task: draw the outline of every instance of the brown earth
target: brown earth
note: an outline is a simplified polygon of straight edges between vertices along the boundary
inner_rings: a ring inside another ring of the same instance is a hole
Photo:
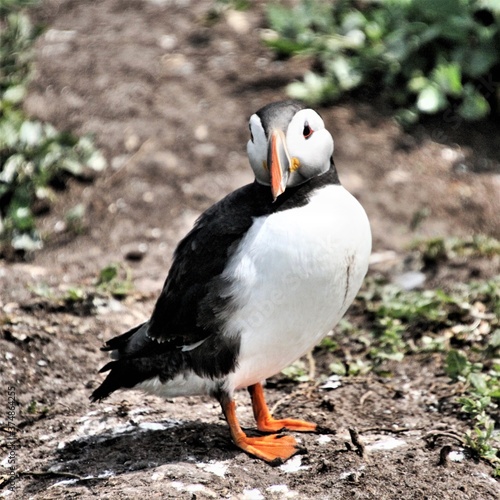
[[[310,63],[307,59],[278,60],[260,43],[260,31],[264,26],[263,3],[257,2],[246,12],[224,10],[216,18],[213,2],[182,0],[103,0],[99,2],[46,0],[32,17],[48,28],[37,42],[35,75],[26,104],[28,114],[78,134],[91,133],[112,165],[90,184],[72,180],[41,223],[48,243],[29,263],[0,263],[0,342],[1,406],[7,408],[7,388],[14,388],[16,396],[17,481],[5,482],[8,469],[0,468],[0,496],[11,498],[154,498],[491,499],[500,497],[500,488],[489,465],[464,453],[459,438],[468,427],[451,401],[454,393],[437,354],[407,356],[402,363],[388,364],[390,379],[371,374],[343,379],[339,388],[330,391],[308,383],[297,385],[278,375],[271,380],[266,394],[277,415],[299,415],[336,428],[335,436],[300,435],[308,452],[275,469],[235,449],[215,401],[189,397],[167,402],[135,392],[117,393],[100,405],[90,405],[88,395],[103,377],[96,373],[107,357],[98,350],[102,342],[148,317],[166,274],[175,245],[200,212],[227,193],[252,179],[245,154],[248,116],[265,103],[285,97],[284,85],[300,76]],[[500,238],[500,172],[499,125],[492,122],[470,125],[457,120],[435,120],[407,135],[399,130],[379,105],[351,99],[320,111],[336,142],[336,161],[343,184],[361,200],[373,224],[375,261],[370,273],[393,277],[412,266],[407,244],[416,238],[486,234]],[[123,262],[128,256],[135,290],[123,301],[89,295],[89,300],[73,304],[34,293],[47,288],[60,295],[69,289],[91,287],[101,268],[112,262]],[[487,278],[499,272],[499,260],[445,262],[425,284],[447,286],[472,278]],[[75,234],[64,222],[67,211],[81,202],[86,208],[82,234]],[[324,380],[332,353],[316,350],[316,380]],[[247,395],[237,395],[243,425],[253,426]],[[348,429],[356,429],[365,447],[364,453],[352,443]],[[0,411],[0,439],[6,447],[5,410]],[[453,451],[444,465],[438,465],[445,444]],[[345,349],[355,351],[356,338],[341,340]],[[354,323],[364,316],[355,307],[348,315]]]

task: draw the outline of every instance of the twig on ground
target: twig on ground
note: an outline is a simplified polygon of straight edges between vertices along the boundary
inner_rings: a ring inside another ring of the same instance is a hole
[[[122,175],[127,170],[129,166],[133,165],[146,153],[153,149],[156,145],[152,139],[148,139],[143,142],[136,152],[126,161],[107,178],[104,180],[104,184],[108,184],[112,181],[114,181]]]
[[[445,468],[448,464],[448,456],[451,450],[452,449],[450,445],[445,445],[441,448],[440,453],[438,465],[441,466],[445,466]]]
[[[310,380],[315,380],[316,370],[316,365],[312,350],[311,352],[310,350],[306,355],[307,361],[308,361],[309,369],[308,376]]]
[[[364,444],[361,441],[357,430],[353,428],[349,428],[348,430],[351,438],[351,440],[356,449],[356,451],[361,458],[366,458],[366,453]]]
[[[465,445],[464,439],[459,435],[452,432],[441,431],[437,430],[432,430],[434,431],[430,431],[423,436],[424,441],[425,440],[431,440],[433,445],[434,445],[436,441],[439,437],[443,437],[453,439],[460,443],[461,445]]]
[[[373,392],[375,391],[369,390],[363,394],[360,398],[359,402],[360,406],[363,406],[364,402],[370,397],[376,393]]]
[[[78,482],[108,479],[108,476],[104,477],[93,476],[83,477],[79,475],[73,473],[58,471],[21,471],[16,474],[19,476],[25,476],[45,478],[52,478],[61,477],[78,481]]]
[[[413,431],[419,431],[424,429],[424,427],[412,428],[394,428],[374,427],[370,427],[372,428],[367,428],[359,431],[358,430],[359,434],[364,434],[372,432],[380,432],[396,434],[408,432]]]
[[[19,471],[17,474],[21,476],[44,477],[65,477],[71,479],[75,479],[82,482],[85,478],[76,474],[71,473],[67,472],[49,471]]]

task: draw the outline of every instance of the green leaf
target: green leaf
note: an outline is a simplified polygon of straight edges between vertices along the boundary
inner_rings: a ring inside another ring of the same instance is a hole
[[[413,0],[413,7],[419,10],[424,15],[431,19],[436,20],[444,19],[445,21],[450,16],[456,15],[460,8],[460,0]]]
[[[466,376],[470,369],[470,364],[465,355],[461,352],[457,350],[452,349],[448,353],[445,360],[445,372],[451,379],[455,380],[462,376]]]
[[[471,121],[479,120],[487,116],[491,110],[488,102],[483,95],[470,84],[466,84],[464,87],[464,97],[462,102],[458,109],[458,114],[465,119]]]
[[[449,64],[441,64],[436,67],[431,74],[431,78],[438,86],[443,93],[456,97],[461,95],[462,91],[462,79],[460,66],[456,63],[451,63]]]
[[[288,85],[287,90],[290,97],[312,104],[324,103],[332,100],[338,96],[340,92],[331,79],[327,77],[322,77],[311,72],[307,72],[304,76],[304,82],[295,82]]]
[[[467,378],[467,379],[472,386],[481,394],[485,394],[487,392],[488,386],[487,388],[486,378],[484,374],[480,373],[470,373]]]
[[[24,98],[26,94],[26,88],[24,84],[19,84],[17,85],[11,86],[6,89],[3,95],[3,99],[13,104],[19,104]]]
[[[102,269],[101,270],[99,274],[98,285],[109,283],[113,280],[117,278],[118,274],[118,266],[114,264],[107,266]]]
[[[29,121],[25,121],[21,126],[19,133],[19,140],[27,146],[32,147],[39,145],[42,140],[43,134],[43,128],[40,122]]]
[[[329,365],[329,369],[332,374],[334,374],[342,376],[346,375],[346,367],[344,363],[338,362],[334,362]]]
[[[348,58],[342,56],[338,56],[332,60],[328,66],[328,71],[334,74],[339,84],[339,87],[343,90],[349,90],[359,85],[362,79],[361,73],[354,68]]]
[[[11,244],[14,249],[19,250],[31,252],[34,251],[39,250],[44,246],[38,234],[35,232],[28,233],[26,232],[14,236],[11,241]]]
[[[288,378],[297,382],[304,382],[310,380],[306,370],[306,366],[304,362],[299,359],[292,364],[282,370],[281,373]]]
[[[491,44],[492,45],[479,47],[473,49],[467,46],[464,49],[462,53],[463,55],[460,61],[463,73],[468,76],[474,78],[479,78],[484,75],[486,75],[499,60],[500,56],[499,55],[498,48]]]
[[[87,167],[88,167],[95,171],[102,171],[107,168],[107,164],[106,160],[102,154],[98,151],[93,151],[86,163]]]
[[[427,114],[433,114],[438,112],[446,107],[447,101],[444,93],[440,90],[438,86],[434,84],[430,84],[425,87],[419,92],[416,105],[419,110],[420,111]]]
[[[478,5],[483,8],[491,11],[495,14],[499,16],[500,16],[500,1],[498,0],[477,0]]]
[[[488,344],[492,347],[496,348],[500,347],[500,328],[491,333]]]
[[[430,83],[429,78],[425,77],[421,72],[413,77],[409,80],[407,86],[408,90],[409,90],[414,93],[418,93],[422,91],[422,90],[430,85]]]

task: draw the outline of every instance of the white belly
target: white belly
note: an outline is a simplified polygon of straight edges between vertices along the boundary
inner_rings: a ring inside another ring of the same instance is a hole
[[[339,185],[325,187],[313,194],[307,205],[256,219],[224,274],[236,285],[232,293],[236,303],[234,313],[228,323],[224,334],[241,336],[240,362],[235,372],[229,376],[226,388],[230,391],[256,383],[276,373],[304,354],[316,344],[337,324],[357,294],[367,270],[371,244],[371,235],[368,219],[362,207],[353,196]]]

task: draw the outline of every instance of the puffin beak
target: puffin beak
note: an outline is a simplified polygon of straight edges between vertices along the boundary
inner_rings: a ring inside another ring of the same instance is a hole
[[[286,138],[284,132],[281,130],[274,130],[270,136],[268,150],[268,159],[267,161],[271,178],[271,189],[274,201],[285,191],[290,171],[291,163],[291,159],[286,147]]]

